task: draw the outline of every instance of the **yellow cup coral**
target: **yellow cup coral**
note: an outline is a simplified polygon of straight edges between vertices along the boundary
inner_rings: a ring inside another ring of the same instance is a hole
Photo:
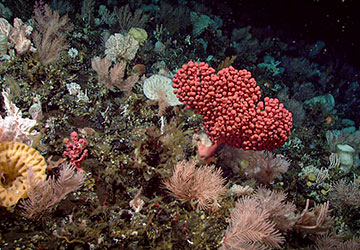
[[[0,145],[0,205],[8,208],[16,204],[20,198],[27,198],[27,189],[26,180],[30,166],[34,173],[34,177],[43,180],[47,177],[45,173],[47,164],[45,160],[38,151],[24,144],[16,142],[2,142]]]

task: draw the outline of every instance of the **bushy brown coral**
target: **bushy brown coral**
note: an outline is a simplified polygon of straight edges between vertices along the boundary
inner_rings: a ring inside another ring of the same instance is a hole
[[[28,189],[28,199],[21,202],[21,206],[24,208],[23,215],[28,218],[31,219],[39,218],[40,215],[42,215],[53,206],[58,203],[63,199],[70,193],[80,188],[85,178],[85,175],[83,171],[76,171],[74,167],[69,164],[64,163],[60,168],[59,174],[58,178],[51,177],[46,180],[39,180],[34,177],[34,171],[30,168],[26,182]]]
[[[359,206],[360,204],[360,183],[356,182],[352,182],[348,183],[344,180],[343,179],[338,182],[334,184],[333,189],[331,193],[331,197],[333,198],[336,203],[335,204],[340,208],[343,204],[355,206]]]
[[[268,212],[270,216],[269,217],[272,221],[276,223],[276,228],[277,228],[283,231],[291,231],[298,217],[295,213],[296,211],[296,206],[291,202],[286,202],[286,195],[284,192],[271,190],[261,187],[256,190],[256,193],[252,196],[258,203],[260,207]]]
[[[226,191],[226,187],[224,185],[226,180],[222,176],[222,169],[216,169],[211,166],[202,166],[197,168],[194,161],[181,161],[174,168],[172,177],[164,181],[166,188],[171,191],[172,195],[178,199],[178,200],[191,202],[192,206],[196,206],[199,209],[210,209],[214,211],[218,208],[219,204],[217,204]]]
[[[235,148],[224,147],[221,153],[221,163],[232,168],[234,173],[244,173],[248,176],[256,179],[260,183],[265,184],[269,184],[273,180],[281,173],[287,172],[290,162],[286,158],[281,155],[276,155],[271,152],[267,151],[260,151],[246,150]]]
[[[306,206],[302,213],[300,214],[298,219],[295,225],[295,228],[303,232],[318,234],[324,233],[328,231],[333,223],[333,219],[330,215],[331,210],[329,208],[329,202],[324,203],[319,205],[315,205],[312,209],[309,209],[309,200],[307,200]]]
[[[55,61],[59,58],[59,53],[64,50],[68,48],[65,33],[73,28],[73,25],[70,21],[67,15],[60,17],[58,11],[52,11],[48,5],[44,5],[44,12],[39,9],[34,9],[34,17],[36,21],[36,28],[32,35],[33,39],[39,58],[40,62],[44,65],[50,64]]]
[[[253,197],[244,197],[237,203],[235,208],[231,211],[230,218],[231,216],[230,223],[226,231],[224,240],[222,246],[222,250],[250,250],[269,249],[269,247],[280,247],[280,244],[284,242],[284,238],[275,227],[275,223],[271,221],[269,212],[260,207],[258,201]]]
[[[359,238],[355,238],[344,241],[343,240],[344,237],[341,235],[337,235],[333,232],[329,233],[317,236],[315,240],[316,248],[316,250],[330,250],[328,249],[335,250],[349,250],[360,249],[360,240]]]
[[[98,75],[98,79],[99,83],[103,84],[108,89],[115,91],[115,87],[116,87],[123,91],[129,92],[138,80],[140,75],[137,73],[132,74],[125,78],[126,68],[126,61],[121,61],[116,63],[111,67],[112,63],[109,59],[96,57],[91,59],[91,63],[92,69],[96,71]]]

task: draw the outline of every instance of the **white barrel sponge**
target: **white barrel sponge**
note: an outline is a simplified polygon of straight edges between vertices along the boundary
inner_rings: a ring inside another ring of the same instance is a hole
[[[118,58],[120,59],[124,59],[130,61],[134,59],[136,54],[139,47],[139,43],[132,36],[128,35],[129,34],[125,35],[119,33],[115,33],[109,37],[105,44],[106,50],[105,48],[105,52],[107,59],[114,61]]]
[[[159,91],[163,91],[165,95],[166,99],[170,106],[174,106],[183,104],[178,100],[178,99],[174,93],[174,89],[172,86],[172,81],[171,79],[161,75],[157,74],[153,75],[145,80],[143,86],[143,90],[146,97],[151,100],[157,100],[159,99],[158,95]]]
[[[349,173],[354,163],[354,159],[355,149],[351,146],[347,144],[339,144],[336,146],[336,150],[341,164],[340,169],[345,173]]]

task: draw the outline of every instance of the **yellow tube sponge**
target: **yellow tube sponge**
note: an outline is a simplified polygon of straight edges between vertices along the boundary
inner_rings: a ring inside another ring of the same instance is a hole
[[[0,205],[9,208],[16,204],[20,198],[27,198],[27,188],[26,181],[29,168],[31,167],[34,174],[34,178],[38,178],[40,180],[45,180],[46,176],[45,172],[47,165],[45,160],[38,151],[22,143],[14,142],[2,142],[0,145]]]

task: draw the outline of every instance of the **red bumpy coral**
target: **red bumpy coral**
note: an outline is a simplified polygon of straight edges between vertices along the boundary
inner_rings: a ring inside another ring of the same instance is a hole
[[[203,126],[212,142],[217,145],[224,143],[232,147],[242,148],[248,150],[274,150],[283,144],[291,133],[292,123],[292,114],[276,99],[266,97],[263,101],[259,101],[261,94],[260,88],[256,83],[255,79],[251,77],[251,73],[246,70],[237,70],[232,67],[225,68],[221,70],[216,74],[214,69],[204,62],[200,63],[195,63],[191,61],[178,70],[173,79],[173,87],[176,88],[175,93],[181,102],[185,104],[203,117]]]

